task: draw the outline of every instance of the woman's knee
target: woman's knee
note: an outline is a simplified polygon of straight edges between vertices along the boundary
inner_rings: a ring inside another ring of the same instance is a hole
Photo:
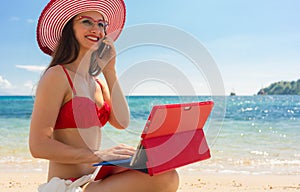
[[[162,174],[158,175],[156,179],[157,179],[157,183],[163,190],[164,191],[173,192],[177,191],[179,184],[179,176],[177,171],[175,170],[171,170],[173,171],[169,171]]]

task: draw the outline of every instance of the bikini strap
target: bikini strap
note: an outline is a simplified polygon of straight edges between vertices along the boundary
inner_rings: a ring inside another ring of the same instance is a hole
[[[66,75],[71,88],[72,88],[73,94],[76,95],[76,91],[74,87],[73,83],[68,72],[64,66],[62,65],[60,65],[64,71]]]
[[[100,83],[99,79],[95,78],[96,81],[99,85],[102,91],[103,87],[101,83]]]
[[[99,79],[95,78],[96,81],[99,85],[101,89],[102,95],[103,93],[103,86],[100,82]]]

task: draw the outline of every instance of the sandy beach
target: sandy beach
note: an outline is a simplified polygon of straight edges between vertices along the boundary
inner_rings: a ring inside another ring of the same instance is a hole
[[[232,175],[220,174],[209,174],[189,173],[185,170],[179,169],[180,176],[181,180],[180,187],[178,192],[199,192],[204,191],[227,192],[249,191],[253,192],[268,191],[276,192],[289,191],[300,191],[300,183],[299,176],[267,175],[238,175],[230,174]],[[15,172],[17,171],[9,172],[5,172],[1,170],[0,173],[0,192],[30,192],[37,191],[37,186],[42,183],[46,180],[46,172]]]

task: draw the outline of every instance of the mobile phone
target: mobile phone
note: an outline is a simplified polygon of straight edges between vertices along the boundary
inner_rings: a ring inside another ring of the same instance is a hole
[[[104,37],[101,42],[97,51],[98,51],[98,56],[101,60],[102,59],[105,51],[109,45],[106,44],[102,41],[105,40],[106,37]]]

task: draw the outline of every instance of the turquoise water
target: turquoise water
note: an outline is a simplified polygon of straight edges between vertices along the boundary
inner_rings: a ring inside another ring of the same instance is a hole
[[[103,145],[107,147],[120,142],[129,144],[135,146],[139,140],[140,134],[144,126],[144,124],[153,105],[158,104],[214,100],[215,104],[212,114],[204,128],[211,151],[212,158],[201,162],[195,163],[186,167],[190,171],[214,173],[265,174],[283,174],[300,175],[300,96],[243,96],[221,97],[182,97],[160,96],[131,96],[127,98],[131,113],[131,123],[128,129],[121,131],[113,129],[108,125],[103,130]],[[3,167],[9,164],[36,163],[41,162],[31,158],[28,149],[28,136],[31,112],[34,99],[33,97],[22,97],[0,96],[0,166]]]

